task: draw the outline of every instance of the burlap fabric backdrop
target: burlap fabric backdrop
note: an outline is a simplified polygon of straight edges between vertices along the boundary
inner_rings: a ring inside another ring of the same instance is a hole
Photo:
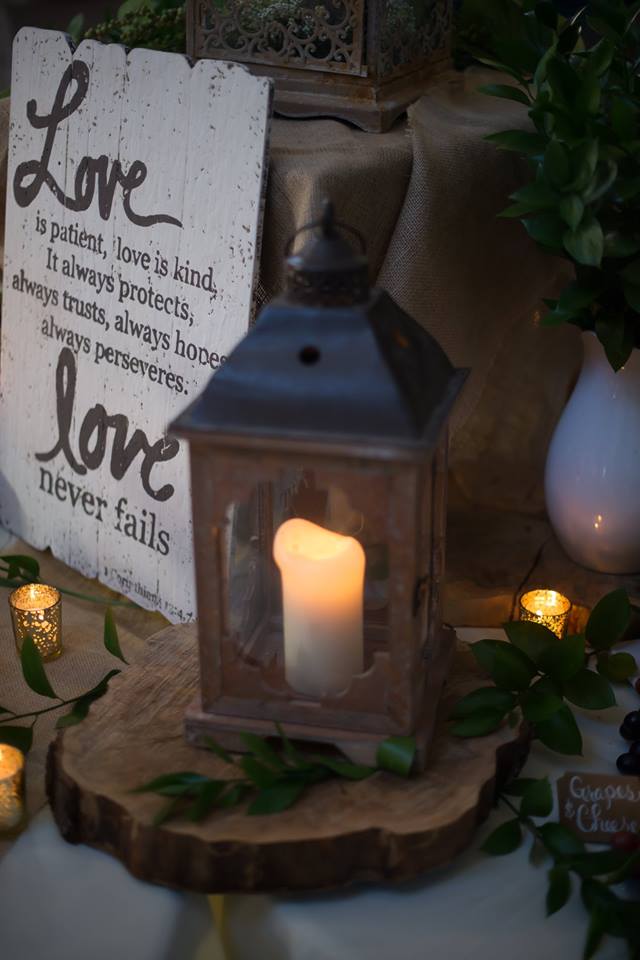
[[[482,140],[485,133],[524,123],[522,108],[489,99],[474,92],[483,75],[471,72],[447,76],[409,111],[409,120],[385,135],[365,134],[337,121],[274,121],[260,278],[259,297],[263,302],[281,289],[284,245],[294,231],[317,214],[322,197],[331,196],[342,219],[359,229],[366,238],[373,277],[440,341],[454,363],[473,370],[454,419],[451,457],[454,492],[474,501],[529,511],[542,510],[541,477],[547,441],[579,363],[579,348],[574,330],[541,330],[537,313],[542,296],[551,296],[560,267],[536,250],[519,224],[495,219],[509,193],[521,182],[522,168],[511,154],[501,154]],[[69,651],[51,667],[52,678],[64,693],[88,689],[113,662],[101,649],[101,610],[65,600],[65,637]],[[19,675],[6,605],[0,596],[0,701],[13,709],[31,709]],[[145,614],[118,613],[131,659],[145,637],[159,628],[160,618]],[[0,102],[0,183],[5,183],[9,101]],[[30,764],[41,767],[51,722],[42,725]],[[46,561],[52,582],[69,582],[70,575],[61,565]],[[36,770],[30,776],[32,809],[43,800]]]

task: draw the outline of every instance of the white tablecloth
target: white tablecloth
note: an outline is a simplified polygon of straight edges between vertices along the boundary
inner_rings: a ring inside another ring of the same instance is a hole
[[[226,898],[227,929],[232,960],[538,960],[580,960],[586,928],[585,913],[576,890],[571,902],[557,915],[545,920],[546,868],[528,864],[528,845],[508,857],[490,858],[477,851],[484,838],[506,815],[497,809],[478,833],[471,849],[447,868],[428,875],[423,881],[400,887],[358,888],[347,893],[302,898],[235,896]],[[205,897],[175,893],[134,880],[119,863],[104,854],[82,847],[69,846],[60,838],[48,811],[37,817],[0,863],[0,960],[221,960],[223,954]],[[567,769],[615,772],[615,758],[624,749],[617,728],[625,713],[640,706],[639,697],[630,689],[619,689],[618,706],[600,714],[577,711],[585,742],[584,758],[562,758],[535,744],[525,774],[556,779]],[[598,955],[599,960],[620,960],[627,955],[620,941],[609,940]],[[465,640],[501,635],[500,631],[459,630]],[[640,658],[640,640],[629,649]]]

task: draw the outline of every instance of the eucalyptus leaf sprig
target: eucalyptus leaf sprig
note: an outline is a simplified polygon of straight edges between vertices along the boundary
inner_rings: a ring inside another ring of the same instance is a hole
[[[627,593],[621,588],[604,596],[592,610],[584,632],[561,640],[545,626],[531,621],[514,621],[504,625],[508,640],[483,640],[471,645],[471,653],[492,679],[494,686],[478,688],[457,702],[451,715],[453,733],[461,737],[484,736],[496,729],[507,719],[514,725],[521,715],[532,724],[535,736],[551,750],[568,755],[582,754],[582,737],[569,703],[587,710],[601,710],[615,705],[616,699],[611,683],[625,683],[639,671],[635,659],[629,652],[612,652],[612,647],[624,637],[631,621],[632,610]],[[595,661],[596,670],[588,668]]]
[[[291,807],[309,787],[332,778],[356,781],[366,779],[382,769],[408,778],[414,761],[415,741],[409,737],[393,737],[382,742],[377,751],[377,767],[355,764],[339,757],[301,751],[288,739],[280,725],[275,724],[280,740],[278,750],[264,738],[248,733],[240,734],[248,753],[237,758],[210,738],[205,738],[204,745],[226,763],[238,771],[239,777],[213,778],[193,772],[170,773],[157,777],[135,789],[135,793],[153,793],[170,799],[154,818],[153,823],[157,827],[171,818],[182,816],[193,822],[200,822],[214,810],[232,808],[250,799],[247,815],[260,815],[278,813]]]
[[[520,219],[529,235],[546,251],[568,259],[575,267],[575,280],[566,287],[558,300],[545,301],[550,308],[542,323],[549,325],[569,323],[596,333],[614,370],[620,369],[640,342],[640,27],[640,0],[590,0],[573,19],[562,18],[549,0],[506,0],[509,16],[502,18],[509,26],[491,38],[492,57],[475,50],[477,60],[508,75],[510,82],[491,83],[479,89],[492,96],[523,104],[533,128],[505,130],[486,137],[500,149],[516,152],[527,160],[531,180],[510,196],[513,203],[500,215]]]
[[[0,556],[0,587],[14,589],[29,583],[41,583],[39,563],[35,558],[27,555],[13,554]],[[102,597],[98,595],[82,593],[53,584],[52,585],[62,594],[93,603],[109,606],[135,608],[135,604],[129,601]]]
[[[545,860],[549,863],[546,909],[547,917],[561,910],[569,901],[575,882],[579,884],[582,901],[589,915],[589,923],[583,955],[585,960],[592,958],[606,934],[626,941],[632,960],[640,958],[640,905],[637,900],[623,899],[612,889],[635,874],[640,863],[640,851],[630,854],[621,850],[587,851],[584,842],[567,827],[557,822],[536,823],[535,818],[547,818],[552,814],[553,796],[548,779],[521,778],[512,782],[500,795],[500,799],[515,815],[495,829],[484,842],[481,850],[493,856],[507,855],[520,847],[527,832],[532,838],[530,860],[539,863]],[[519,798],[518,806],[509,798]]]
[[[30,750],[33,742],[34,728],[40,716],[70,705],[70,710],[58,718],[56,725],[57,729],[79,724],[87,715],[91,704],[106,693],[111,679],[122,671],[118,669],[111,669],[89,690],[65,699],[60,697],[55,691],[48,677],[39,651],[31,636],[27,635],[22,644],[20,652],[20,660],[23,677],[26,683],[33,692],[54,702],[40,709],[21,713],[16,712],[4,706],[0,706],[0,742],[14,746],[26,753]],[[106,609],[104,623],[104,645],[108,652],[126,664],[127,662],[121,650],[117,629],[111,610]],[[20,720],[31,720],[29,725],[16,724]]]

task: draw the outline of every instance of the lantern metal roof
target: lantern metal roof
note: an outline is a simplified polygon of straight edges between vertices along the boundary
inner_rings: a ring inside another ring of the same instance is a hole
[[[398,448],[423,454],[435,444],[469,371],[454,368],[435,339],[396,304],[386,291],[368,286],[366,256],[356,253],[340,233],[344,226],[335,223],[331,204],[327,204],[320,220],[303,228],[318,231],[299,255],[289,257],[286,293],[263,309],[257,321],[211,379],[203,392],[171,425],[170,431],[193,440],[233,435],[277,440],[338,443],[356,448]]]

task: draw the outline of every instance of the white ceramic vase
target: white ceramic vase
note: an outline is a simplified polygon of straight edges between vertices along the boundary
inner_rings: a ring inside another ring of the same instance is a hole
[[[568,556],[583,566],[605,573],[634,573],[640,571],[640,350],[635,349],[625,367],[616,373],[611,368],[601,345],[593,333],[583,335],[584,351],[583,367],[575,389],[558,423],[550,445],[546,463],[545,488],[547,510],[553,527]]]

